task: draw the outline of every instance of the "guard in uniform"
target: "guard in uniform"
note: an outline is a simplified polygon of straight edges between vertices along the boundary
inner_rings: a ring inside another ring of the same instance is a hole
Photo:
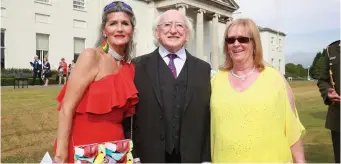
[[[320,77],[317,84],[320,92],[325,104],[329,105],[328,110],[325,127],[331,130],[335,162],[340,164],[340,40],[339,40],[332,43],[328,46],[324,52],[324,63],[323,68],[321,71]]]

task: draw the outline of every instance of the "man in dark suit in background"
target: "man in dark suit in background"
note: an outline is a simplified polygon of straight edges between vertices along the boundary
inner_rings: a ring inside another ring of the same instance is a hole
[[[133,62],[135,63],[135,84],[139,93],[139,102],[136,108],[136,114],[134,117],[134,135],[133,139],[134,143],[135,157],[139,157],[142,163],[178,163],[182,162],[191,163],[210,162],[210,96],[211,92],[210,83],[210,65],[206,62],[199,59],[191,55],[184,47],[185,43],[189,40],[192,29],[191,22],[183,14],[176,10],[168,10],[158,18],[154,27],[154,32],[158,47],[154,52],[135,58]]]
[[[33,78],[32,85],[35,85],[36,78],[38,75],[39,83],[41,86],[43,83],[41,75],[42,69],[42,64],[37,55],[35,55],[33,61],[31,62],[30,63],[33,68]]]
[[[330,44],[326,49],[324,56],[324,67],[321,72],[320,77],[317,84],[318,86],[325,104],[329,105],[328,110],[326,121],[326,128],[330,129],[331,131],[333,145],[335,162],[340,164],[340,39]]]

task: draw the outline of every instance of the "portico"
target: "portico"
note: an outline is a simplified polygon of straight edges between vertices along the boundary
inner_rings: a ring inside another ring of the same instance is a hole
[[[232,19],[232,13],[240,7],[232,0],[154,0],[156,10],[161,13],[169,9],[177,9],[186,15],[193,23],[193,31],[194,33],[191,40],[187,43],[186,47],[190,52],[193,55],[197,57],[210,63],[213,70],[217,70],[220,64],[222,64],[223,58],[222,50],[223,36],[224,31],[228,21]]]

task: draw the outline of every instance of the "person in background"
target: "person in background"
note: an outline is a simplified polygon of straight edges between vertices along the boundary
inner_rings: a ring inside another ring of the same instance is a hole
[[[335,163],[340,163],[340,40],[339,40],[332,43],[328,46],[324,52],[324,64],[318,80],[317,85],[321,94],[324,103],[328,106],[328,110],[325,127],[331,131],[331,135],[333,146],[334,153]]]
[[[69,77],[72,70],[75,66],[75,62],[73,59],[70,65],[69,63],[68,71],[68,75]]]
[[[42,70],[41,66],[42,66],[41,60],[39,60],[37,55],[35,55],[33,61],[31,62],[30,63],[33,68],[33,80],[32,85],[35,85],[35,82],[38,75],[39,83],[41,86],[43,82],[41,78],[43,77],[41,77],[42,73],[41,75]]]
[[[43,72],[45,84],[44,86],[48,86],[49,80],[49,79],[52,75],[50,64],[47,58],[44,59]]]
[[[62,82],[62,78],[64,80],[63,83],[64,84],[66,83],[67,79],[67,74],[68,76],[67,70],[68,72],[67,67],[67,63],[66,63],[64,58],[62,58],[59,64],[58,70],[59,80],[59,84],[60,86]]]
[[[185,15],[176,10],[168,10],[156,19],[153,29],[158,48],[149,54],[134,58],[136,69],[134,81],[138,91],[140,101],[136,109],[136,114],[134,118],[135,129],[133,134],[134,140],[135,157],[138,157],[142,163],[193,163],[210,162],[210,111],[209,107],[210,95],[210,65],[206,62],[191,55],[184,47],[191,37],[192,27],[191,23]]]
[[[55,144],[55,152],[54,161],[57,163],[70,163],[79,162],[74,160],[74,151],[73,146],[121,140],[125,139],[122,121],[124,118],[131,117],[135,112],[135,104],[138,103],[137,91],[133,82],[134,76],[134,65],[130,63],[130,53],[132,52],[133,38],[135,27],[135,16],[132,9],[126,2],[114,1],[104,7],[100,32],[99,47],[87,49],[83,51],[77,60],[77,63],[70,74],[70,78],[59,94],[57,99],[60,104],[58,108],[59,112],[58,125],[58,132]],[[115,159],[109,159],[105,158],[110,161]]]
[[[269,66],[264,65],[260,34],[257,25],[250,19],[235,19],[226,29],[224,35],[224,48],[225,60],[224,64],[211,80],[212,87],[211,104],[211,142],[212,162],[237,163],[237,162],[254,163],[304,163],[305,161],[302,138],[305,129],[300,122],[295,105],[292,91],[285,79],[278,71]]]

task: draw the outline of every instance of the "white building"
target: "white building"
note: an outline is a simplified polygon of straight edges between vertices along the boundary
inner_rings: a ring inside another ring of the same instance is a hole
[[[29,63],[35,54],[41,58],[45,55],[47,55],[52,68],[56,69],[61,58],[65,58],[68,64],[85,48],[94,47],[99,35],[99,26],[101,22],[101,16],[104,6],[113,1],[111,0],[1,0],[1,51],[2,67],[9,68],[31,68]],[[122,0],[128,3],[133,9],[137,20],[136,32],[134,37],[135,49],[133,56],[138,56],[149,53],[156,48],[153,43],[152,26],[154,20],[161,13],[169,9],[177,9],[186,14],[193,22],[195,34],[185,47],[194,55],[212,64],[213,69],[217,69],[224,59],[223,55],[224,31],[228,22],[232,17],[232,13],[238,9],[239,7],[234,0]],[[262,35],[262,43],[265,38],[271,38],[272,31],[264,30],[263,33],[268,35]],[[271,50],[271,46],[263,43],[263,47],[268,47],[267,49]],[[274,58],[275,62],[280,58]],[[268,40],[266,44],[271,44]],[[277,55],[269,52],[268,54]]]
[[[259,27],[259,30],[261,35],[261,39],[263,51],[263,57],[266,63],[267,63],[272,66],[276,69],[280,71],[284,76],[285,72],[285,57],[283,49],[284,40],[286,35],[282,32],[278,31],[268,28]]]

